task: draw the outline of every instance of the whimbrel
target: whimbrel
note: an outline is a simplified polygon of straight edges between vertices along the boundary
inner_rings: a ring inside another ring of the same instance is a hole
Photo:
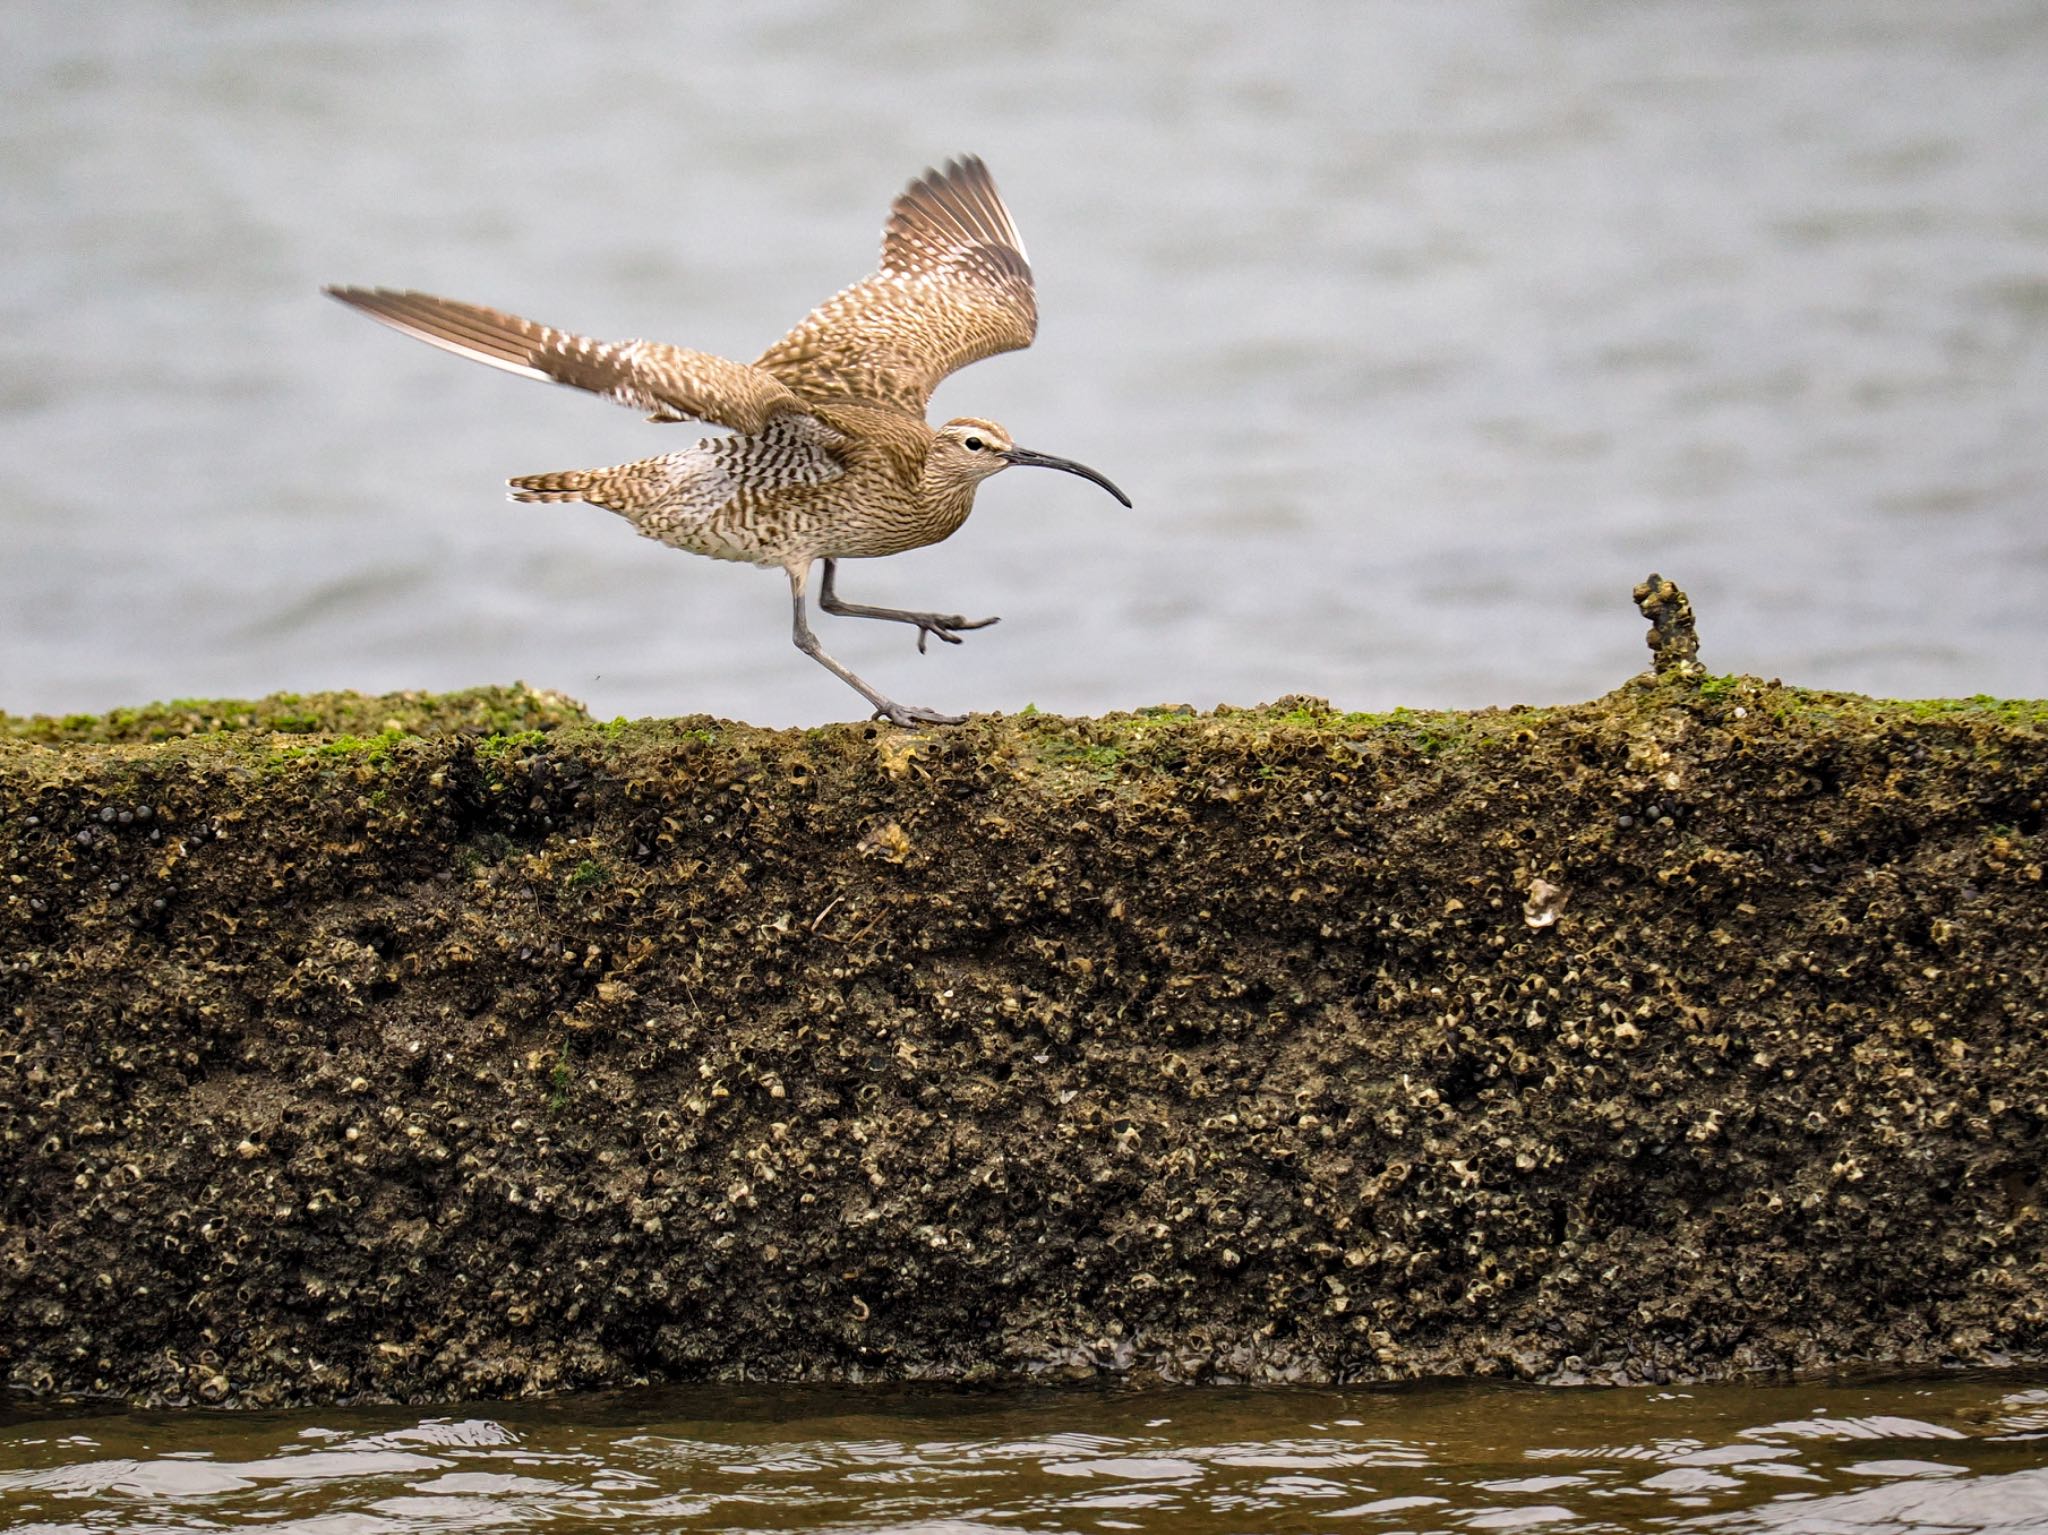
[[[806,591],[812,565],[823,561],[819,605],[828,613],[916,625],[920,653],[931,635],[957,645],[961,634],[998,620],[845,603],[834,590],[838,560],[890,555],[946,539],[966,521],[979,483],[1013,464],[1059,469],[1092,480],[1129,507],[1129,499],[1103,475],[1074,461],[1018,447],[996,422],[963,416],[933,430],[923,418],[929,396],[943,377],[972,362],[1031,344],[1037,312],[1031,273],[1016,227],[981,159],[969,155],[917,179],[895,200],[885,227],[879,271],[827,300],[750,365],[657,342],[599,342],[484,307],[406,291],[329,286],[325,292],[384,323],[444,349],[526,377],[578,387],[643,411],[655,422],[700,421],[732,430],[681,451],[608,468],[523,476],[510,480],[515,501],[588,502],[624,515],[643,535],[688,552],[784,569],[790,582],[796,646],[858,691],[881,717],[904,726],[964,719],[892,701],[824,651],[807,622]]]

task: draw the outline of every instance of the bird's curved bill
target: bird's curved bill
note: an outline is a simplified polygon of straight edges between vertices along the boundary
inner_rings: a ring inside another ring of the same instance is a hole
[[[1084,465],[1068,459],[1019,448],[1012,448],[1001,455],[1012,465],[1054,468],[1090,480],[1106,490],[1128,509],[1132,502],[1119,488],[1103,475]]]

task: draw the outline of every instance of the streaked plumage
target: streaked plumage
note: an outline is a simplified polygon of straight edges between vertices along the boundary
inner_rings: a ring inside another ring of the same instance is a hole
[[[932,391],[946,376],[969,363],[1030,346],[1038,325],[1032,277],[1021,239],[982,161],[972,156],[913,182],[895,203],[885,229],[880,270],[830,298],[758,359],[757,365],[808,399],[842,396],[894,405],[922,417]]]
[[[996,621],[842,604],[832,589],[837,559],[885,556],[944,539],[965,522],[979,481],[1015,463],[1060,468],[1098,482],[1128,506],[1120,490],[1085,466],[1015,448],[1001,426],[963,417],[935,431],[922,418],[930,393],[945,376],[968,363],[1031,344],[1037,325],[1031,274],[1021,240],[984,164],[971,155],[918,178],[892,205],[877,272],[828,299],[751,365],[652,341],[596,341],[476,305],[390,289],[328,288],[330,295],[419,340],[514,373],[584,389],[646,412],[654,422],[701,421],[733,430],[682,451],[608,468],[518,477],[511,481],[515,501],[586,501],[618,512],[646,536],[692,553],[783,568],[790,576],[797,644],[900,725],[957,718],[894,703],[824,654],[807,628],[805,594],[810,565],[826,562],[820,602],[825,611],[915,624],[921,651],[930,634],[957,644],[958,632]]]

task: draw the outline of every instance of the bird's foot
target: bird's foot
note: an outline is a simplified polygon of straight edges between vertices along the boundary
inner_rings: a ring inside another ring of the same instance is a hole
[[[914,729],[923,724],[960,724],[966,722],[967,716],[947,714],[914,706],[903,705],[885,699],[878,703],[872,718],[877,720],[884,719],[900,727]]]
[[[907,612],[902,615],[905,621],[915,623],[918,628],[918,648],[921,654],[926,653],[927,639],[934,636],[947,643],[958,644],[962,643],[959,631],[980,629],[1000,622],[998,617],[971,620],[959,615],[942,615],[931,613]]]

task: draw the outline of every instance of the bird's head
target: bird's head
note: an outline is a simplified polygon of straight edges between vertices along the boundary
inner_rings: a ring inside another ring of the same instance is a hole
[[[976,418],[956,418],[937,430],[926,459],[927,473],[947,483],[969,490],[982,480],[1012,466],[1052,467],[1090,480],[1104,488],[1126,507],[1132,505],[1127,496],[1102,474],[1073,461],[1016,447],[1006,430],[996,423]]]

